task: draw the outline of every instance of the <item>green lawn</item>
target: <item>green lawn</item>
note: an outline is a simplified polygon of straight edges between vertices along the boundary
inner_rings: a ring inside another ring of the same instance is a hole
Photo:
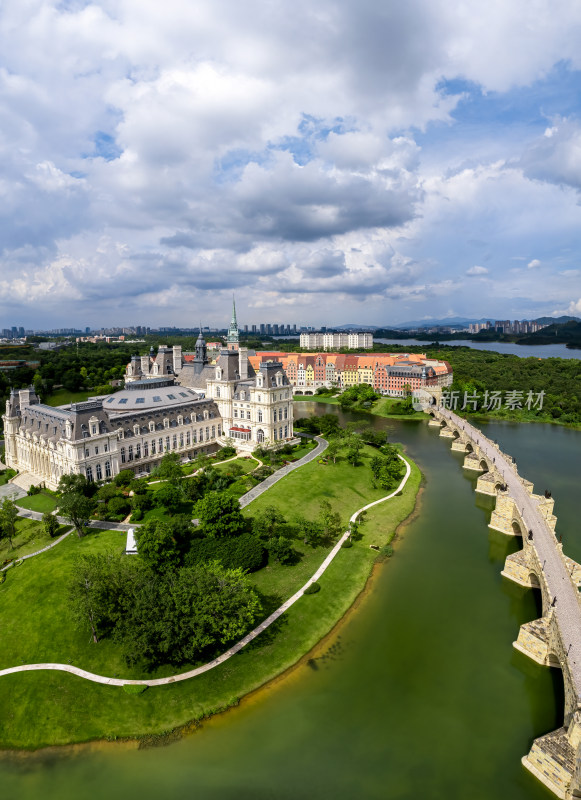
[[[23,518],[19,518],[16,523],[16,535],[13,540],[14,547],[11,548],[8,539],[0,539],[0,564],[5,561],[18,558],[41,549],[53,541],[44,531],[42,522]],[[62,525],[57,533],[56,538],[66,531],[70,526]],[[1,624],[0,630],[3,630]]]
[[[326,403],[338,405],[338,400],[337,396],[329,395],[293,395],[293,401],[310,401]]]
[[[53,512],[56,508],[56,499],[51,495],[42,492],[38,494],[23,497],[16,501],[16,505],[22,508],[43,513],[48,512]]]
[[[53,407],[77,402],[82,402],[87,400],[89,396],[94,396],[96,392],[92,389],[75,392],[71,392],[65,389],[59,389],[44,400],[45,403]]]
[[[103,686],[60,672],[30,672],[0,678],[0,747],[36,748],[52,744],[160,733],[225,708],[293,664],[322,638],[344,614],[364,586],[377,555],[369,547],[370,543],[381,545],[392,538],[397,524],[412,512],[421,476],[415,465],[403,495],[373,509],[362,528],[363,537],[349,549],[342,549],[320,581],[321,592],[301,598],[275,625],[229,661],[195,679],[151,689],[140,695],[129,695],[119,688]],[[6,581],[0,587],[0,629],[2,633],[0,667],[39,661],[70,662],[101,674],[137,677],[138,673],[123,664],[111,641],[93,645],[87,631],[77,631],[71,624],[67,600],[68,578],[75,553],[124,549],[125,535],[117,532],[99,532],[80,539],[72,535],[54,549],[10,571]],[[287,515],[299,508],[303,514],[316,513],[321,496],[329,499],[346,520],[355,509],[383,494],[370,489],[368,469],[364,466],[354,468],[341,461],[336,465],[309,464],[284,478],[248,508],[248,513],[273,502]],[[255,584],[273,600],[284,600],[298,589],[319,565],[328,551],[297,546],[305,555],[297,566],[268,568],[251,576]],[[162,668],[154,674],[171,674],[171,668]]]

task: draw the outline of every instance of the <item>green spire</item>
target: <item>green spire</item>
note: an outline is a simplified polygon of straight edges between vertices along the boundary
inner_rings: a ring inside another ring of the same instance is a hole
[[[233,294],[232,315],[230,325],[227,336],[227,346],[229,350],[237,350],[239,346],[239,336],[235,304],[234,296]]]

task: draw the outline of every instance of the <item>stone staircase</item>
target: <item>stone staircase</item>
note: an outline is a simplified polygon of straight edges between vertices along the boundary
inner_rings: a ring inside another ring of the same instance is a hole
[[[12,484],[26,491],[33,485],[38,485],[43,483],[42,478],[26,472],[22,472],[24,473],[20,473],[9,481]]]

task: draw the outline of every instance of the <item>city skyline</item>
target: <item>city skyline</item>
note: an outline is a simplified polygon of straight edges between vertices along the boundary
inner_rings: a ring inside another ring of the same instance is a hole
[[[512,319],[581,313],[581,235],[580,6],[569,0],[491,4],[414,0],[408,4],[299,2],[292,15],[277,6],[265,17],[263,4],[174,0],[161,5],[130,0],[7,0],[0,14],[0,111],[3,121],[0,313],[26,327],[56,328],[65,308],[72,324],[82,328],[114,324],[120,318],[194,327],[202,307],[208,325],[220,328],[231,291],[235,289],[240,318],[308,319],[316,315],[322,326],[364,322],[374,325],[464,313],[480,319],[494,302],[497,316]]]

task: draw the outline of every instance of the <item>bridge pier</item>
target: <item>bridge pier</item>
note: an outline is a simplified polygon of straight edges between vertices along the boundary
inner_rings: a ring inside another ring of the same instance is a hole
[[[556,518],[552,498],[534,494],[534,484],[520,476],[514,459],[505,454],[479,431],[451,411],[434,409],[431,423],[434,427],[442,425],[440,436],[453,439],[452,449],[465,453],[463,468],[479,473],[476,489],[479,493],[496,497],[495,507],[488,526],[507,535],[522,536],[523,549],[507,557],[501,575],[521,586],[541,589],[543,616],[520,627],[514,647],[540,665],[561,668],[565,695],[564,726],[535,740],[529,752],[522,760],[523,765],[555,795],[566,800],[581,799],[581,638],[581,604],[578,590],[581,586],[581,565],[564,555],[555,535]],[[533,528],[534,538],[528,539],[528,528]]]
[[[539,580],[529,567],[523,549],[506,557],[505,565],[501,573],[502,576],[526,588],[540,588]]]
[[[488,527],[511,536],[522,536],[524,528],[520,513],[514,500],[508,494],[502,493],[497,493],[496,504]]]

